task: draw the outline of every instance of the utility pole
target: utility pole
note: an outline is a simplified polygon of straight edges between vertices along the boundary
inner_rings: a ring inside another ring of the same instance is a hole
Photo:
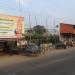
[[[19,0],[19,16],[23,15],[22,14],[21,4],[21,0]]]
[[[55,27],[56,29],[55,21],[55,17],[53,18],[54,30],[54,39],[55,41],[54,41],[56,45],[56,37],[55,36],[56,31]]]
[[[37,19],[35,15],[35,23],[37,26]]]
[[[19,6],[18,4],[19,10],[19,17],[21,17],[21,11],[22,13],[21,6],[21,1],[19,0]],[[19,38],[18,40],[19,37],[17,37],[17,41],[19,41]]]
[[[47,42],[48,40],[48,20],[46,15],[46,22],[47,34]]]
[[[35,27],[37,25],[37,17],[35,16]],[[37,43],[39,43],[39,40],[38,39],[35,40]],[[34,32],[36,32],[34,31]],[[36,33],[35,33],[36,34]]]
[[[55,18],[53,19],[54,29],[54,35],[56,31],[55,27],[56,29],[55,22]]]
[[[47,33],[48,31],[48,20],[46,15],[46,23]]]
[[[31,18],[29,14],[29,30],[30,28],[29,34],[30,38],[29,42],[31,43]]]

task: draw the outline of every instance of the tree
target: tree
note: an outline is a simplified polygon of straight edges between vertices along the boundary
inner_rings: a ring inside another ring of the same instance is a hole
[[[47,31],[46,30],[44,26],[37,25],[33,27],[33,31],[38,34],[43,34]]]
[[[59,36],[57,35],[50,35],[49,37],[49,41],[54,44],[57,44],[55,43],[59,42]]]
[[[33,27],[34,34],[33,37],[37,39],[39,42],[39,40],[43,42],[45,39],[43,39],[47,36],[43,36],[47,31],[45,27],[40,25],[37,25]]]
[[[27,34],[25,34],[25,39],[29,41],[30,40],[30,36],[31,36],[31,40],[33,43],[33,41],[37,42],[38,40],[42,41],[46,40],[46,35],[45,35],[47,31],[45,27],[40,25],[38,25],[34,26],[32,29],[28,29],[27,31]],[[45,39],[44,40],[44,38],[45,38]]]

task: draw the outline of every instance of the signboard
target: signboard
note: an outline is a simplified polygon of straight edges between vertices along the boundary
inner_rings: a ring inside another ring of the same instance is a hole
[[[22,17],[14,16],[4,15],[0,14],[0,38],[21,38],[23,33],[24,33],[24,24],[23,21],[24,23],[24,18]]]

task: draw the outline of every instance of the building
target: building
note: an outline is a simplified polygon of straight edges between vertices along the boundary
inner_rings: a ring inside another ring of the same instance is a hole
[[[0,14],[0,52],[3,51],[7,52],[8,49],[9,51],[9,47],[13,48],[11,46],[15,47],[16,45],[17,47],[17,42],[21,41],[23,37],[24,31],[24,17],[18,16],[14,16],[10,15]]]
[[[60,37],[62,41],[67,40],[72,40],[70,41],[75,40],[75,25],[72,24],[60,23]]]

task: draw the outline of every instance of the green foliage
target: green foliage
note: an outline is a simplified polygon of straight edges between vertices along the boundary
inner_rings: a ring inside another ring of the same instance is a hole
[[[47,35],[43,35],[47,33],[47,31],[45,27],[43,26],[38,25],[34,26],[30,31],[30,28],[27,32],[27,35],[25,35],[25,39],[29,41],[30,39],[30,34],[31,36],[31,41],[35,43],[37,43],[38,40],[41,40],[42,43],[53,43],[54,44],[58,42],[59,40],[59,36],[55,35],[50,35],[49,33],[47,37]]]
[[[25,39],[29,40],[31,35],[32,40],[33,39],[42,39],[43,38],[43,34],[46,33],[46,30],[44,26],[37,25],[35,26],[31,29],[30,28],[27,32],[27,35],[25,35]]]
[[[43,34],[47,31],[46,30],[44,26],[37,25],[33,27],[33,31],[38,34]]]
[[[54,44],[57,44],[55,43],[59,42],[59,36],[57,35],[52,35],[50,36],[49,37],[49,41]]]

